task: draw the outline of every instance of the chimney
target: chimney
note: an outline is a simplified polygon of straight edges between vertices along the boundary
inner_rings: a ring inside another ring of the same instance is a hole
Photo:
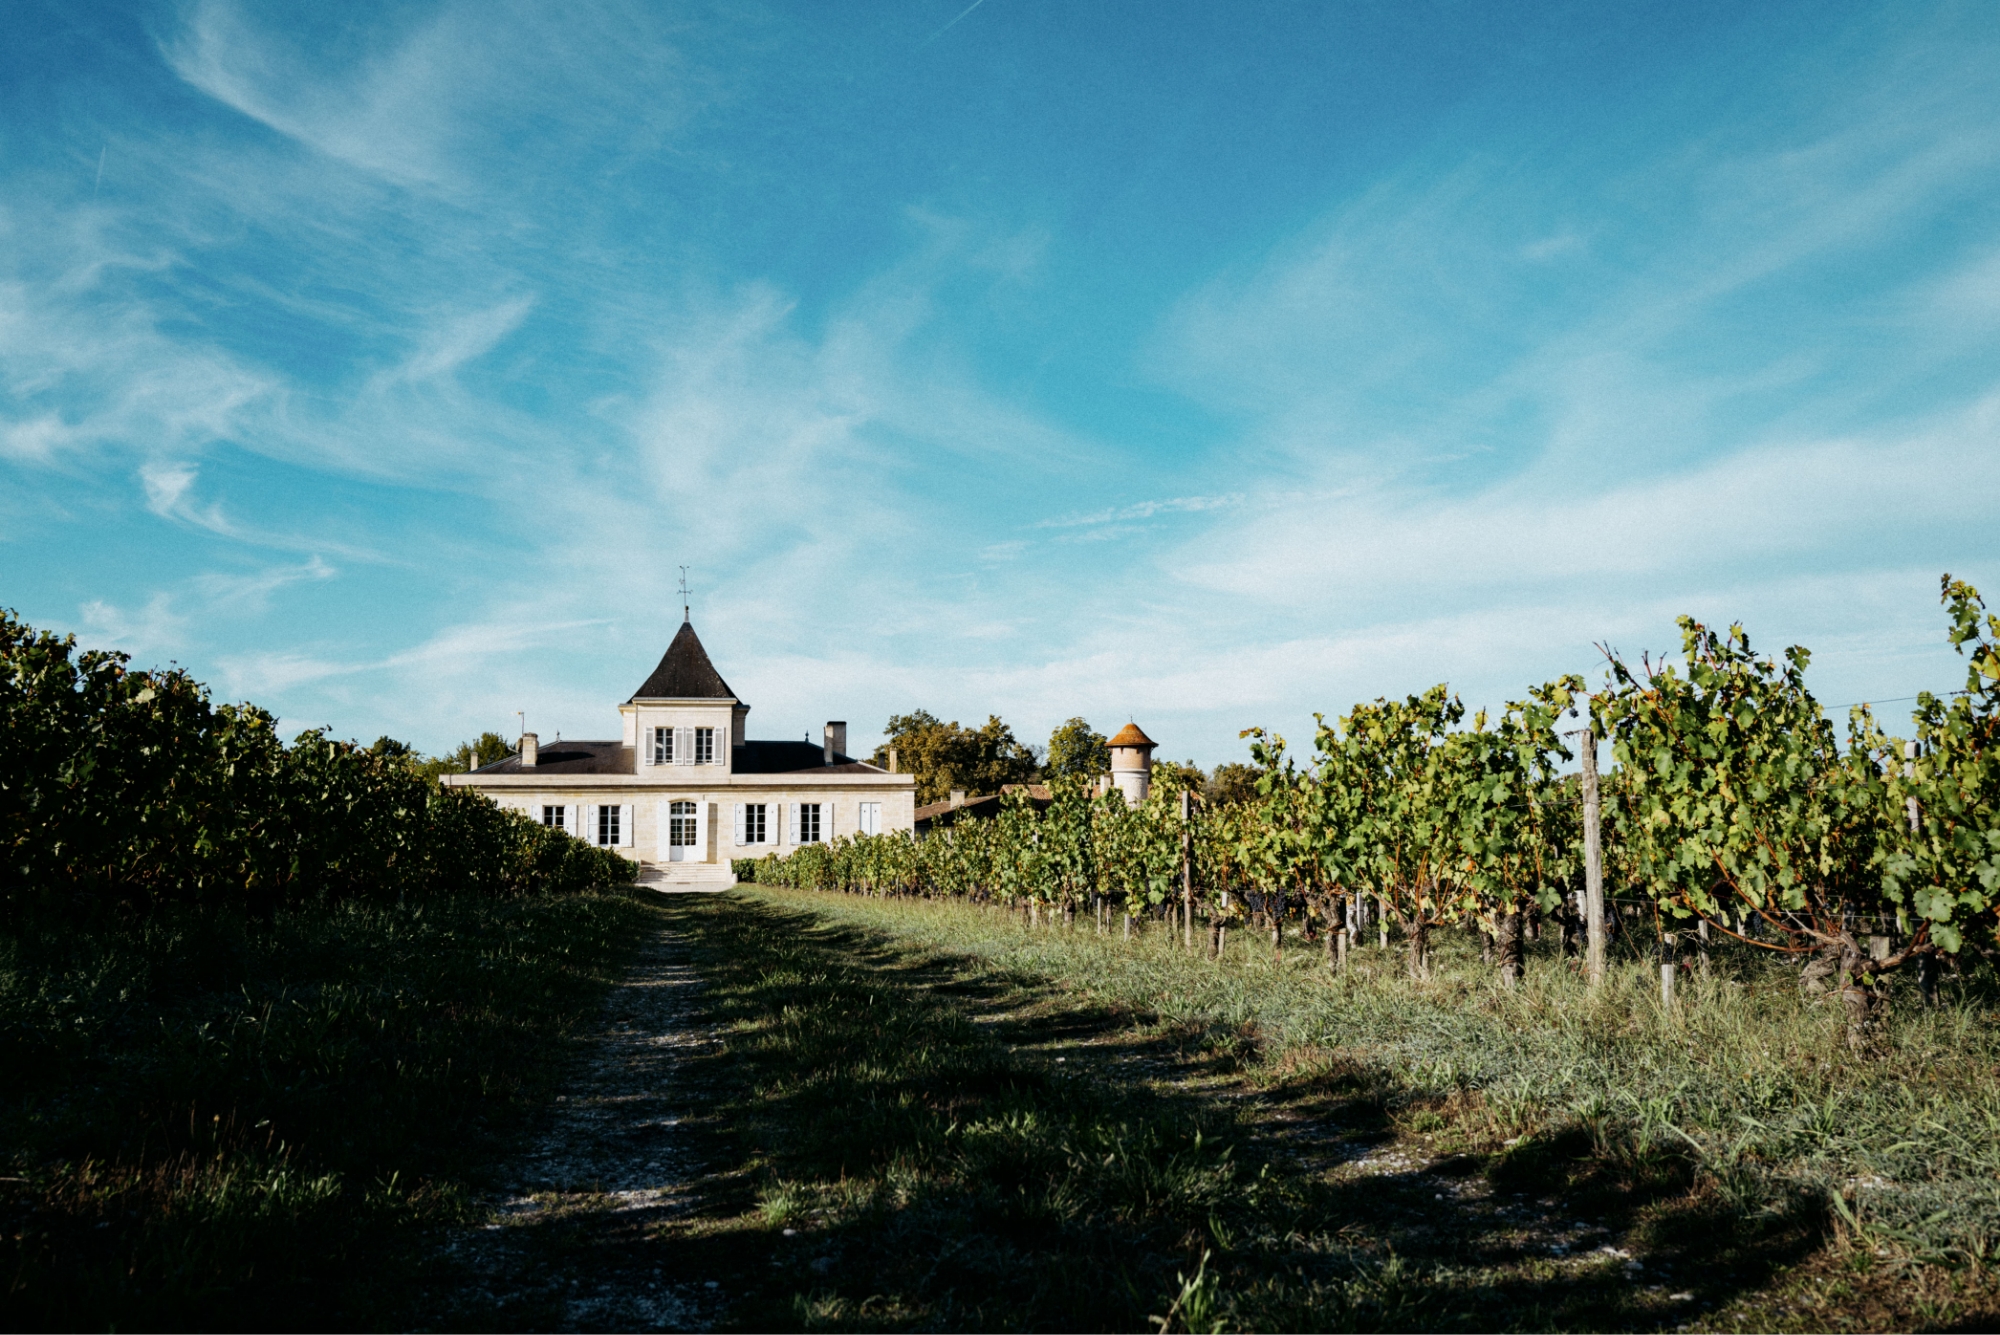
[[[894,774],[899,773],[898,765],[899,761],[897,748],[890,747],[887,753],[888,764],[887,768],[889,773]]]
[[[950,790],[949,798],[951,808],[956,809],[963,806],[966,798],[966,791],[961,789]]]
[[[538,760],[538,736],[532,732],[524,732],[521,737],[519,747],[520,765],[523,769],[536,767]]]
[[[846,755],[846,723],[841,721],[830,721],[825,724],[823,746],[825,764],[830,766],[836,763],[836,757]]]

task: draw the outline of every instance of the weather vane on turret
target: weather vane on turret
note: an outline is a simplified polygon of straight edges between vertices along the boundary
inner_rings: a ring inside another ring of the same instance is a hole
[[[683,602],[684,618],[684,624],[691,621],[690,598],[687,580],[687,567],[683,565],[679,567],[681,574],[679,589]]]

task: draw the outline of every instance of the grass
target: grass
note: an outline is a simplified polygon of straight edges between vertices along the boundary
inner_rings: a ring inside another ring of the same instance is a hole
[[[698,1297],[739,1329],[1786,1329],[1991,1328],[2000,1306],[1989,1266],[2000,1193],[2000,1051],[1990,979],[1953,979],[1935,1013],[1899,996],[1872,1052],[1850,1052],[1837,1008],[1801,996],[1791,969],[1723,953],[1664,1011],[1651,964],[1631,960],[1594,996],[1542,945],[1520,989],[1500,990],[1470,937],[1443,935],[1431,979],[1403,978],[1401,947],[1361,949],[1338,978],[1296,940],[1275,964],[1267,940],[1235,935],[1223,961],[1187,957],[1157,928],[1128,941],[961,905],[746,888],[721,896],[535,898],[289,914],[268,929],[185,917],[102,934],[19,933],[0,941],[1,1247],[8,1327],[543,1327],[566,1312],[559,1295],[652,1282]],[[702,1038],[669,1068],[675,1186],[689,1204],[636,1224],[587,1182],[518,1237],[513,1282],[467,1306],[465,1238],[571,1066],[569,1042],[647,933],[663,930],[699,971]]]
[[[428,1237],[475,1214],[471,1199],[483,1173],[554,1086],[562,1040],[595,1005],[629,951],[642,911],[631,898],[611,896],[434,901],[408,908],[348,907],[281,914],[269,928],[184,913],[113,931],[18,930],[0,939],[0,1118],[0,1279],[6,1284],[5,1325],[15,1328],[331,1328],[399,1325]]]
[[[1847,1051],[1843,1016],[1800,995],[1791,970],[1723,955],[1665,1012],[1649,965],[1630,963],[1596,996],[1544,953],[1515,992],[1499,990],[1467,938],[1446,936],[1431,980],[1402,978],[1400,948],[1361,950],[1337,979],[1296,943],[1282,965],[1238,935],[1222,963],[1186,957],[1157,930],[1129,943],[968,906],[757,889],[677,901],[660,909],[696,956],[728,1051],[689,1075],[706,1101],[704,1208],[660,1235],[739,1295],[732,1320],[746,1328],[1608,1328],[1698,1325],[1791,1329],[1975,1326],[2000,1310],[1986,1265],[2000,1211],[2000,1093],[1991,991],[1968,981],[1929,1014],[1902,999],[1871,1054]]]

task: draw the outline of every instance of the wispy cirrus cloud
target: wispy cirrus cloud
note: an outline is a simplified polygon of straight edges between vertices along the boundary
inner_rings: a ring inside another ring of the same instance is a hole
[[[1143,501],[1080,515],[1072,515],[1038,521],[1036,528],[1075,528],[1142,521],[1162,515],[1201,513],[1240,504],[1243,498],[1239,493],[1217,496],[1192,496]]]
[[[294,584],[331,580],[340,572],[315,554],[303,563],[274,566],[250,573],[209,572],[196,577],[193,585],[211,609],[242,613],[260,613],[267,609],[275,592]]]
[[[173,597],[164,591],[152,595],[141,608],[134,610],[123,609],[101,599],[90,599],[81,606],[80,617],[94,646],[122,649],[138,655],[158,655],[171,653],[186,643],[189,619],[175,610]]]

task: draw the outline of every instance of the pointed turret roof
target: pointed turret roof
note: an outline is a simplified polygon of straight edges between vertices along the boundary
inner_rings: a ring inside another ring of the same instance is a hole
[[[632,699],[733,699],[737,698],[715,669],[689,622],[684,621],[657,667],[634,694]]]
[[[1124,728],[1108,741],[1110,747],[1151,747],[1156,745],[1135,723],[1129,722]]]

